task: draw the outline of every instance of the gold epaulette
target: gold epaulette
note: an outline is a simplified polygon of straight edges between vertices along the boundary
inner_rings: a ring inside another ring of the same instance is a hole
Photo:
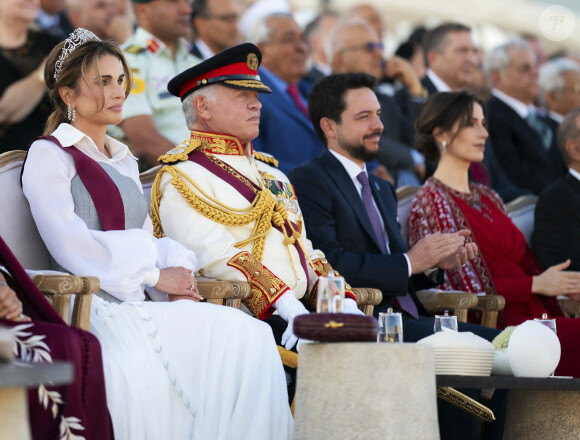
[[[124,49],[124,52],[132,54],[138,54],[143,52],[146,51],[146,48],[138,45],[130,45]]]
[[[189,154],[196,149],[201,146],[201,141],[198,139],[189,139],[184,141],[163,155],[158,158],[158,162],[165,164],[172,164],[188,160]]]
[[[273,157],[273,156],[266,153],[256,151],[255,153],[254,151],[254,158],[261,161],[265,163],[273,166],[277,168],[279,164],[278,160]]]

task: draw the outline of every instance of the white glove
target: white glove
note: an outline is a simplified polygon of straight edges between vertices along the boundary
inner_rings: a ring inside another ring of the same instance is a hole
[[[298,342],[298,338],[293,334],[293,319],[297,316],[309,313],[301,302],[296,298],[294,293],[289,290],[282,295],[273,305],[277,309],[279,314],[287,323],[287,328],[283,334],[281,341],[285,348],[289,350]]]
[[[344,299],[343,304],[343,311],[344,313],[353,314],[366,315],[358,308],[357,303],[351,298],[349,297]]]

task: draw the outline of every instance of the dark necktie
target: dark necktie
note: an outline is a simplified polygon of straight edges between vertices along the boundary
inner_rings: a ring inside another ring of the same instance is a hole
[[[306,106],[304,104],[300,96],[300,94],[298,88],[296,84],[293,84],[288,86],[287,92],[300,111],[308,118],[308,110]]]
[[[545,149],[549,150],[551,146],[553,135],[552,131],[548,125],[540,118],[532,112],[529,112],[526,118],[526,121],[531,128],[537,133],[540,138]]]
[[[369,218],[383,254],[388,254],[387,250],[385,233],[380,221],[379,214],[375,206],[367,174],[363,171],[357,175],[357,179],[362,186],[362,198],[367,214]],[[396,303],[404,310],[417,319],[418,317],[418,310],[410,294],[407,292],[405,296],[399,296],[393,301]]]

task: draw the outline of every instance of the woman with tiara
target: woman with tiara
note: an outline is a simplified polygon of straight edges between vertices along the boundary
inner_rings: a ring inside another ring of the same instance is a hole
[[[287,403],[286,384],[281,362],[269,327],[237,310],[200,302],[195,280],[196,258],[192,252],[168,238],[154,239],[147,206],[139,181],[137,162],[125,145],[106,135],[107,125],[121,122],[123,103],[130,90],[130,70],[119,47],[114,43],[100,40],[85,29],[77,29],[68,39],[56,46],[47,59],[45,77],[54,109],[47,123],[46,136],[35,141],[30,147],[22,178],[23,188],[39,231],[54,261],[54,266],[75,274],[99,276],[102,292],[94,297],[91,312],[91,330],[101,342],[109,408],[116,437],[122,439],[284,439],[291,436],[292,420]]]

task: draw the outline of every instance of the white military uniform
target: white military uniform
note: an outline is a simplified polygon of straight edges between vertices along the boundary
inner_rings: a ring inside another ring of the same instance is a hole
[[[251,256],[253,241],[236,247],[236,243],[246,241],[252,234],[256,221],[243,225],[231,225],[223,224],[194,209],[177,189],[170,173],[161,172],[158,192],[154,187],[152,201],[160,192],[159,216],[164,234],[176,240],[195,252],[198,260],[199,274],[217,279],[247,281],[252,285],[253,300],[245,303],[253,314],[263,319],[274,311],[270,307],[289,287],[299,299],[312,290],[319,276],[330,268],[321,251],[314,250],[302,226],[300,237],[305,252],[314,263],[315,271],[307,263],[308,278],[301,264],[299,254],[294,245],[287,246],[283,243],[286,238],[280,230],[272,227],[267,236],[261,261],[265,269]],[[289,220],[295,224],[301,225],[302,215],[293,188],[285,174],[274,167],[255,158],[250,145],[246,149],[237,138],[230,136],[192,132],[191,141],[175,148],[162,157],[162,161],[173,163],[177,171],[178,180],[186,184],[201,199],[218,201],[228,213],[240,214],[250,209],[250,203],[230,184],[203,166],[187,159],[187,154],[195,148],[195,141],[201,141],[200,150],[222,161],[260,188],[269,188],[277,201],[284,204]],[[268,161],[275,162],[270,156]],[[257,153],[257,157],[265,157]]]
[[[133,76],[133,86],[129,96],[124,103],[123,112],[123,120],[140,115],[152,115],[158,132],[174,144],[178,144],[184,140],[190,138],[183,113],[180,99],[170,94],[167,89],[167,85],[170,79],[201,61],[190,53],[185,45],[179,40],[174,59],[171,52],[163,42],[144,29],[139,27],[131,37],[122,46]],[[115,135],[120,134],[109,130]]]

